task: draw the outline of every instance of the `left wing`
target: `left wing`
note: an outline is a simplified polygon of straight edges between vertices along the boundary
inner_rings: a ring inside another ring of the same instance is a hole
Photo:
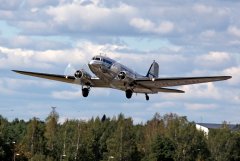
[[[69,83],[71,83],[75,84],[75,77],[73,76],[68,76],[53,74],[41,73],[33,72],[23,71],[15,70],[11,70],[14,72],[25,75],[36,77],[47,79],[58,81]]]
[[[79,79],[77,79],[73,76],[69,76],[53,74],[44,73],[30,72],[26,71],[12,70],[14,72],[25,75],[41,78],[52,80],[68,83],[81,85],[79,84],[81,84],[81,80]],[[104,82],[97,78],[91,78],[91,82],[92,82],[91,86],[94,87],[107,87],[108,85]]]
[[[211,82],[220,81],[226,80],[231,78],[231,76],[213,76],[211,77],[187,77],[169,78],[165,78],[147,79],[137,79],[135,82],[138,84],[148,88],[157,88],[166,87],[175,86],[186,85],[195,84]]]

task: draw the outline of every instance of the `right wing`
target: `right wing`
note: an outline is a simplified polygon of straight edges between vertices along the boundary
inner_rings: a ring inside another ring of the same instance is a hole
[[[79,84],[81,84],[81,80],[79,79],[77,79],[73,76],[69,76],[53,74],[43,73],[33,72],[23,71],[15,70],[11,70],[14,72],[25,75],[41,78],[52,80],[68,83],[81,85]],[[91,82],[92,82],[91,86],[94,87],[107,87],[108,85],[103,81],[97,78],[91,78]]]
[[[138,84],[148,88],[159,88],[166,87],[177,86],[186,85],[195,84],[211,82],[217,81],[221,81],[226,80],[231,78],[231,76],[214,76],[210,77],[187,77],[169,78],[163,78],[149,79],[137,79],[136,82]]]

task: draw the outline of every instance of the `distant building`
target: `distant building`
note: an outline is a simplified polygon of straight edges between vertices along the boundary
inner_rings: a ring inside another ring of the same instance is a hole
[[[196,128],[199,130],[203,131],[205,134],[206,135],[208,135],[209,131],[209,129],[219,129],[223,127],[223,124],[206,123],[205,123],[196,123]],[[234,125],[235,124],[227,124],[228,128],[233,131],[236,131],[240,129],[240,126],[238,124]]]

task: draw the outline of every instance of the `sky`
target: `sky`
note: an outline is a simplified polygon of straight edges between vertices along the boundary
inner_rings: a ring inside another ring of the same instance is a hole
[[[27,120],[34,117],[44,120],[51,111],[51,107],[55,107],[60,116],[60,122],[69,119],[81,119],[86,120],[92,117],[101,116],[105,114],[109,117],[113,117],[121,113],[128,117],[132,117],[135,123],[143,123],[152,118],[155,113],[162,115],[169,113],[175,113],[181,116],[186,116],[190,121],[218,123],[225,121],[229,123],[240,123],[240,54],[240,23],[239,19],[240,11],[240,2],[232,0],[214,0],[210,1],[178,0],[123,0],[119,1],[111,0],[0,0],[0,17],[0,114],[10,120],[17,118]],[[112,89],[98,89],[92,88],[87,98],[82,98],[81,86],[52,81],[20,75],[11,71],[12,69],[62,74],[68,73],[74,69],[84,69],[88,72],[87,64],[91,58],[99,53],[103,53],[145,76],[153,60],[158,61],[160,68],[160,77],[174,77],[228,75],[233,76],[231,80],[220,82],[176,87],[187,92],[183,94],[171,94],[161,93],[154,95],[150,95],[150,101],[146,101],[144,95],[135,93],[131,99],[126,99],[125,92]]]

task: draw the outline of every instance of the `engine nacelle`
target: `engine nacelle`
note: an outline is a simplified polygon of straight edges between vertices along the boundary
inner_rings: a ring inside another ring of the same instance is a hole
[[[130,82],[134,80],[135,76],[134,74],[124,71],[120,71],[122,72],[119,72],[118,76],[117,74],[118,79],[128,82]]]
[[[126,77],[126,72],[125,71],[121,71],[118,75],[118,77],[120,80],[124,80]]]
[[[77,70],[74,75],[75,78],[77,79],[86,80],[90,80],[91,79],[91,75],[84,70],[83,69],[81,70]]]

